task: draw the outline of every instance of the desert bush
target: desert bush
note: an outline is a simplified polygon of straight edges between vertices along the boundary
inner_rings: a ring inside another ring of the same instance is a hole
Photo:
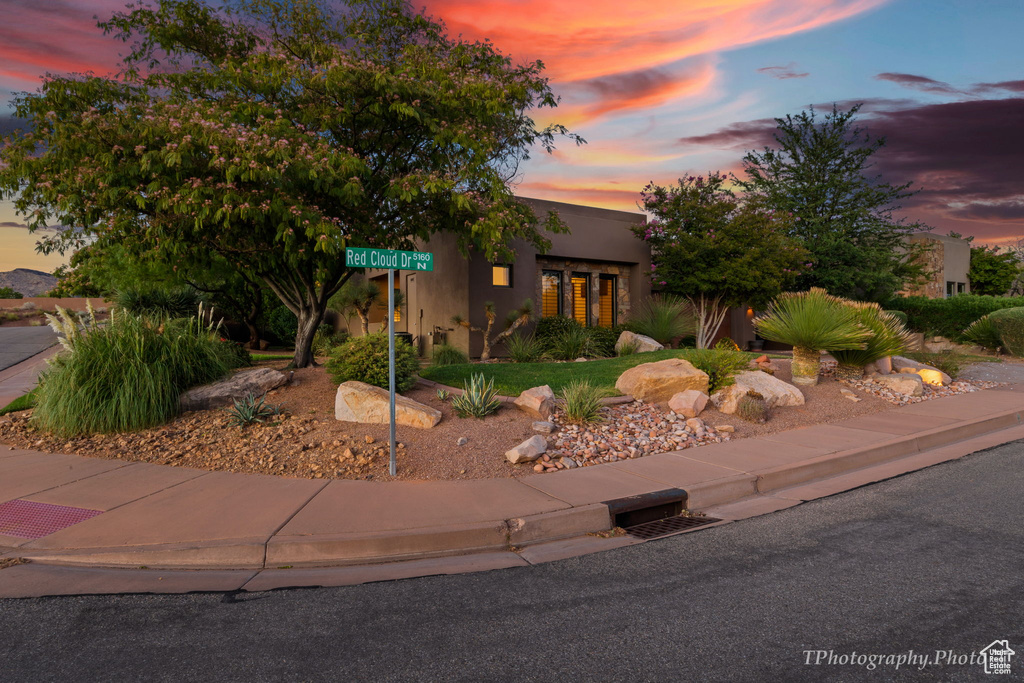
[[[1024,307],[1024,297],[1003,297],[963,294],[948,298],[932,299],[924,297],[909,297],[893,299],[886,303],[886,309],[903,311],[908,315],[907,328],[930,335],[940,335],[958,341],[963,340],[964,331],[976,320],[995,311],[1007,308]]]
[[[1002,347],[1010,354],[1019,357],[1024,356],[1024,307],[997,310],[987,316],[998,332]]]
[[[696,349],[686,352],[685,358],[697,368],[707,374],[709,378],[709,395],[723,388],[732,384],[734,375],[748,369],[750,357],[742,352],[735,350],[735,344],[725,344],[726,340],[721,340],[713,349]]]
[[[566,419],[570,422],[583,424],[602,420],[601,415],[602,404],[600,400],[601,392],[597,387],[592,386],[588,380],[582,379],[570,382],[562,389],[561,397],[564,401],[563,409]]]
[[[616,355],[615,348],[615,344],[619,335],[611,328],[597,326],[588,328],[588,332],[590,336],[590,350],[594,357],[612,357]]]
[[[963,334],[964,340],[982,347],[989,350],[998,351],[1002,346],[1002,341],[995,323],[990,319],[989,315],[983,316],[967,327]]]
[[[578,326],[576,327],[569,327],[551,339],[548,345],[548,355],[557,360],[573,360],[577,358],[592,355],[592,338],[586,327]]]
[[[386,334],[378,333],[348,339],[332,351],[325,365],[326,370],[337,385],[347,381],[358,381],[387,389],[389,385],[388,338]],[[397,391],[406,391],[415,384],[419,364],[416,354],[411,345],[400,338],[395,339],[395,378]]]
[[[23,295],[19,292],[9,287],[3,286],[5,287],[0,287],[0,299],[22,299]]]
[[[837,362],[836,376],[842,378],[854,379],[863,376],[863,367],[885,357],[901,354],[907,350],[912,333],[906,329],[898,317],[882,310],[876,303],[847,301],[847,305],[855,311],[857,321],[872,334],[866,339],[864,349],[827,349]]]
[[[504,343],[505,348],[512,361],[519,363],[525,363],[534,362],[540,359],[544,351],[543,344],[538,340],[534,334],[526,335],[517,333],[508,337]]]
[[[180,393],[190,387],[215,380],[227,374],[232,366],[230,359],[232,353],[220,339],[214,326],[203,324],[196,318],[165,326],[144,318],[120,312],[112,315],[108,324],[91,328],[88,333],[82,334],[77,323],[64,309],[58,309],[58,316],[50,316],[51,323],[60,334],[66,352],[57,355],[42,376],[36,397],[37,405],[33,420],[45,431],[67,437],[85,433],[130,431],[165,423],[177,413]]]
[[[464,364],[469,362],[468,356],[457,347],[447,344],[438,344],[433,347],[431,359],[432,364],[436,366],[443,366]]]
[[[496,398],[497,393],[493,385],[493,379],[486,381],[483,373],[472,374],[468,381],[464,383],[464,391],[462,395],[452,398],[451,403],[452,407],[460,417],[473,417],[482,418],[496,411],[501,406],[501,401]]]
[[[317,356],[326,356],[330,354],[331,350],[347,341],[350,335],[345,331],[335,331],[332,325],[328,323],[323,323],[319,327],[314,335],[312,346],[313,353]]]
[[[817,383],[820,366],[820,351],[826,349],[837,351],[851,349],[863,349],[873,333],[858,322],[856,311],[842,299],[828,294],[824,289],[813,288],[808,291],[784,293],[775,299],[766,313],[754,319],[753,323],[759,335],[765,339],[793,345],[792,377],[795,384],[813,385]]]
[[[552,340],[560,335],[567,330],[584,328],[576,319],[565,316],[549,316],[538,319],[534,332],[534,337],[548,348]]]
[[[667,347],[674,339],[694,336],[696,329],[696,324],[690,305],[682,298],[670,295],[659,295],[643,300],[632,308],[629,315],[629,324],[633,332],[650,337]]]
[[[136,316],[144,316],[163,319],[186,318],[194,314],[202,300],[196,291],[185,289],[141,288],[127,288],[116,292],[114,299],[117,306],[126,312]]]
[[[766,401],[762,395],[755,391],[751,390],[739,398],[737,404],[736,415],[743,419],[751,422],[760,423],[766,422],[770,416],[770,410]]]
[[[298,320],[295,314],[284,305],[278,305],[271,309],[266,315],[265,331],[278,343],[284,345],[294,344],[298,331]]]

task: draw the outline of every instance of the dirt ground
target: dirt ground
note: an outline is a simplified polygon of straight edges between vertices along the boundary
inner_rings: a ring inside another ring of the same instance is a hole
[[[224,409],[185,413],[168,425],[127,434],[58,439],[35,431],[29,421],[31,410],[0,417],[0,443],[46,451],[217,470],[273,474],[293,477],[388,480],[387,425],[365,425],[336,421],[333,410],[336,388],[321,366],[296,371],[293,383],[269,394],[266,401],[281,405],[283,414],[270,423],[242,428],[231,425]],[[447,403],[437,398],[435,390],[418,386],[404,395],[442,411],[442,421],[432,430],[398,427],[398,480],[471,479],[521,476],[533,472],[531,465],[510,465],[503,453],[532,435],[531,418],[509,404],[485,419],[459,418]],[[708,408],[700,416],[712,428],[728,424],[736,429],[728,438],[746,438],[883,411],[894,407],[882,398],[859,392],[860,402],[854,402],[839,393],[843,385],[827,376],[817,386],[801,388],[807,400],[805,406],[775,409],[769,422],[757,424]],[[791,380],[788,360],[774,360],[777,378]],[[289,361],[279,360],[259,364],[283,370]],[[456,445],[461,437],[468,439],[464,446]]]

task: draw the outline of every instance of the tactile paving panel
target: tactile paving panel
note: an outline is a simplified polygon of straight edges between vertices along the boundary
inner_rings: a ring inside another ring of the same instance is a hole
[[[49,504],[23,500],[14,500],[0,504],[0,535],[5,535],[28,539],[37,539],[91,518],[102,513],[102,511]]]

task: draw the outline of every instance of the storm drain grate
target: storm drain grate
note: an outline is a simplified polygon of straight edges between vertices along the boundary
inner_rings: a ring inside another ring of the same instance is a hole
[[[644,540],[648,540],[663,537],[671,534],[712,524],[722,520],[709,517],[698,517],[677,516],[651,521],[625,528],[625,532],[629,535]]]
[[[28,539],[37,539],[51,534],[100,514],[102,511],[42,503],[23,500],[14,500],[0,504],[0,535],[5,535]]]

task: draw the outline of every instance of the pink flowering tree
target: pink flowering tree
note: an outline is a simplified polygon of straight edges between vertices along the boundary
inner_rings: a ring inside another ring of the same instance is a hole
[[[646,225],[634,228],[635,233],[652,247],[652,283],[655,288],[687,298],[697,320],[697,348],[708,348],[721,326],[729,307],[743,305],[762,306],[795,282],[797,276],[806,266],[807,252],[788,236],[794,219],[790,215],[767,210],[755,202],[738,199],[726,186],[725,176],[713,172],[707,176],[692,176],[679,180],[675,186],[664,187],[650,184],[641,192],[643,207],[651,216]]]
[[[47,77],[39,91],[16,100],[16,115],[30,123],[29,131],[13,135],[0,150],[0,194],[13,199],[32,227],[56,224],[83,226],[83,233],[64,232],[50,247],[64,248],[90,234],[135,245],[176,263],[213,252],[242,272],[259,278],[299,318],[294,366],[312,365],[311,342],[331,298],[354,273],[344,265],[344,247],[414,248],[414,241],[443,230],[456,233],[462,250],[476,249],[492,260],[512,259],[511,240],[521,237],[544,249],[537,217],[514,197],[509,185],[520,163],[536,145],[550,152],[557,135],[570,135],[559,125],[539,129],[528,114],[532,108],[556,106],[539,62],[518,66],[488,43],[471,43],[449,38],[443,25],[409,9],[402,0],[355,0],[327,4],[314,0],[241,0],[216,9],[202,0],[160,0],[153,5],[132,5],[99,26],[132,46],[119,75]],[[542,218],[544,230],[565,230],[556,214]]]

